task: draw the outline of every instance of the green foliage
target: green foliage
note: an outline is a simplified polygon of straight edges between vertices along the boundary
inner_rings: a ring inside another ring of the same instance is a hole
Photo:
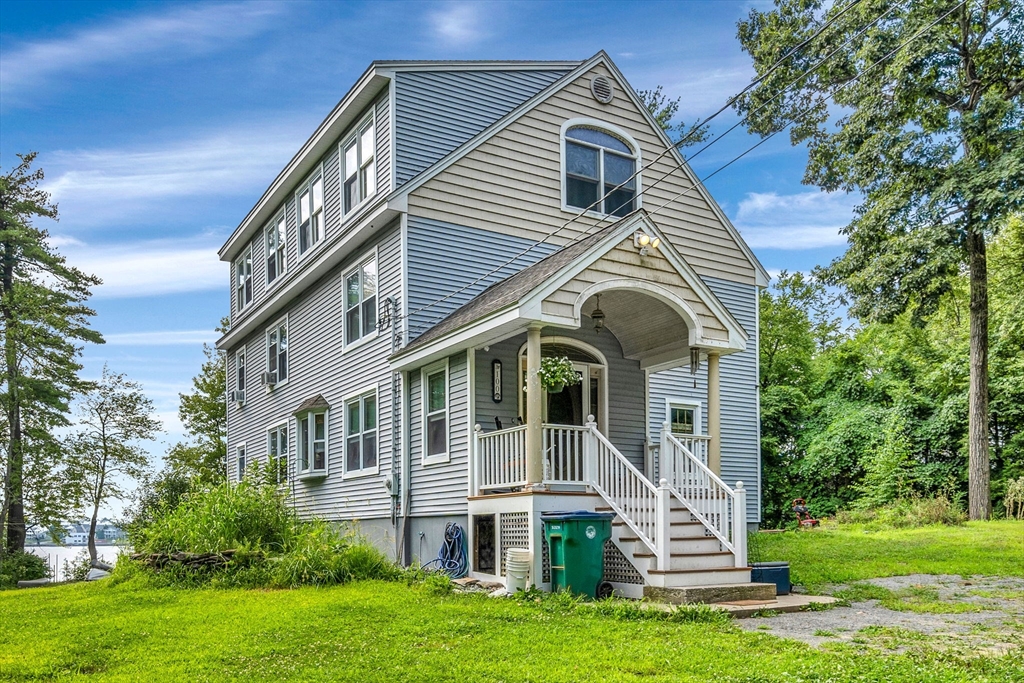
[[[564,357],[545,357],[541,359],[541,364],[537,374],[542,386],[548,391],[561,386],[571,386],[579,383],[581,379],[573,364],[568,358]]]
[[[680,149],[702,142],[708,138],[709,128],[698,121],[690,126],[681,121],[672,123],[679,109],[681,97],[670,99],[663,93],[663,86],[659,85],[654,90],[642,90],[637,93],[642,103],[652,115],[659,126]]]
[[[860,503],[857,509],[839,511],[835,520],[841,524],[859,524],[868,529],[909,528],[939,524],[950,525],[960,525],[966,522],[967,517],[961,505],[951,501],[947,497],[939,495],[933,498],[905,498],[879,506],[868,506]]]
[[[71,560],[64,560],[62,571],[62,580],[67,581],[85,581],[91,568],[91,560],[87,551],[83,549]]]
[[[435,596],[442,596],[451,595],[454,591],[454,587],[450,578],[442,572],[427,574],[423,579],[422,585],[424,590],[429,594]]]
[[[43,579],[49,576],[49,569],[44,559],[34,554],[26,552],[10,552],[0,549],[0,590],[17,587],[18,581]]]
[[[0,386],[0,463],[4,469],[3,505],[0,509],[0,532],[6,532],[5,546],[12,551],[23,551],[27,524],[49,526],[66,517],[79,501],[75,477],[70,476],[56,433],[68,424],[69,402],[88,385],[77,376],[82,367],[78,359],[83,342],[103,343],[102,337],[87,326],[94,311],[84,305],[99,280],[71,266],[50,246],[48,233],[32,224],[37,219],[56,219],[57,211],[48,194],[37,186],[44,179],[41,169],[31,170],[36,153],[19,155],[20,163],[0,178],[0,338],[3,344],[0,369],[4,379]]]

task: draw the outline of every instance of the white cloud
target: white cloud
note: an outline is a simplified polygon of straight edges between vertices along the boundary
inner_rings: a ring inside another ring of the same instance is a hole
[[[170,330],[166,331],[158,331],[106,334],[103,336],[108,345],[153,346],[186,345],[200,345],[206,343],[213,343],[219,337],[215,330]]]
[[[853,211],[859,199],[855,196],[839,193],[807,192],[788,195],[779,195],[775,193],[750,193],[740,203],[733,222],[751,248],[768,248],[798,250],[844,245],[847,239],[838,232],[853,219]]]
[[[5,52],[0,67],[0,76],[5,92],[5,105],[17,100],[19,92],[37,92],[42,82],[52,76],[66,77],[100,65],[114,63],[135,63],[148,56],[160,55],[180,57],[221,49],[235,40],[249,37],[273,26],[273,20],[285,10],[284,3],[247,2],[227,4],[202,4],[194,6],[178,7],[158,13],[127,16],[105,24],[81,30],[63,37],[26,43]]]
[[[158,240],[119,244],[87,244],[66,248],[62,252],[69,263],[87,273],[97,275],[104,283],[93,290],[96,298],[125,298],[210,290],[227,290],[228,266],[218,260],[217,251],[220,241],[210,236],[180,240]]]
[[[478,43],[491,34],[486,28],[489,23],[487,14],[493,11],[493,5],[480,3],[460,2],[451,2],[434,12],[428,13],[428,20],[438,42],[449,47],[462,47]],[[488,13],[483,12],[484,8],[488,8]]]

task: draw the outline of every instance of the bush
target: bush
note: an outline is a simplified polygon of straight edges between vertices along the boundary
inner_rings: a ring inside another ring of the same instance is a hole
[[[49,567],[44,559],[34,554],[26,552],[10,553],[0,549],[0,589],[12,588],[16,587],[19,581],[43,579],[50,576]]]
[[[122,557],[115,568],[113,584],[136,579],[142,574],[155,585],[237,587],[288,587],[341,584],[358,580],[398,580],[404,572],[364,538],[354,533],[345,533],[323,520],[301,521],[289,507],[275,485],[254,480],[233,485],[226,484],[188,493],[175,508],[164,506],[146,523],[133,528],[130,538],[137,553],[165,555],[178,552],[204,554],[234,551],[226,565],[196,569],[172,562],[157,570],[148,570],[141,563]]]
[[[77,553],[73,560],[64,560],[62,575],[64,581],[85,581],[91,568],[91,559],[87,550],[84,549]]]
[[[962,524],[966,521],[967,515],[959,504],[953,502],[944,496],[939,496],[932,498],[919,498],[896,501],[887,505],[862,509],[841,511],[836,514],[836,521],[840,524],[860,524],[877,528],[906,528],[940,524],[954,526]]]

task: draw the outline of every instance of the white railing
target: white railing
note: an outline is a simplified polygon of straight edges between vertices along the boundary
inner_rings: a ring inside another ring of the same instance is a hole
[[[585,476],[590,485],[597,491],[620,518],[657,557],[659,567],[665,568],[669,549],[668,543],[658,543],[659,527],[667,528],[668,514],[659,515],[658,489],[618,451],[597,428],[596,423],[590,422],[587,426],[588,430],[586,447],[589,455],[584,460],[586,468]]]
[[[693,455],[701,461],[706,467],[708,464],[708,447],[711,436],[673,433],[672,436]]]
[[[746,566],[746,510],[745,491],[740,481],[734,490],[727,485],[674,434],[670,432],[666,423],[661,435],[659,475],[673,493],[687,508],[693,516],[704,524],[736,558],[736,567]]]
[[[476,491],[484,491],[496,489],[520,487],[526,484],[526,425],[490,432],[483,432],[479,424],[474,429],[475,452],[477,456],[475,465]]]
[[[544,483],[549,484],[573,483],[584,484],[584,448],[585,437],[589,430],[584,426],[544,424],[543,429],[544,473]]]

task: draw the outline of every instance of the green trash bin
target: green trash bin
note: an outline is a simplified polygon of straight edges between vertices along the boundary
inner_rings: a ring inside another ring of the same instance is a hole
[[[545,513],[541,515],[549,554],[552,591],[565,590],[591,597],[606,597],[610,594],[609,585],[602,586],[604,545],[611,535],[611,525],[614,514],[585,511]]]

